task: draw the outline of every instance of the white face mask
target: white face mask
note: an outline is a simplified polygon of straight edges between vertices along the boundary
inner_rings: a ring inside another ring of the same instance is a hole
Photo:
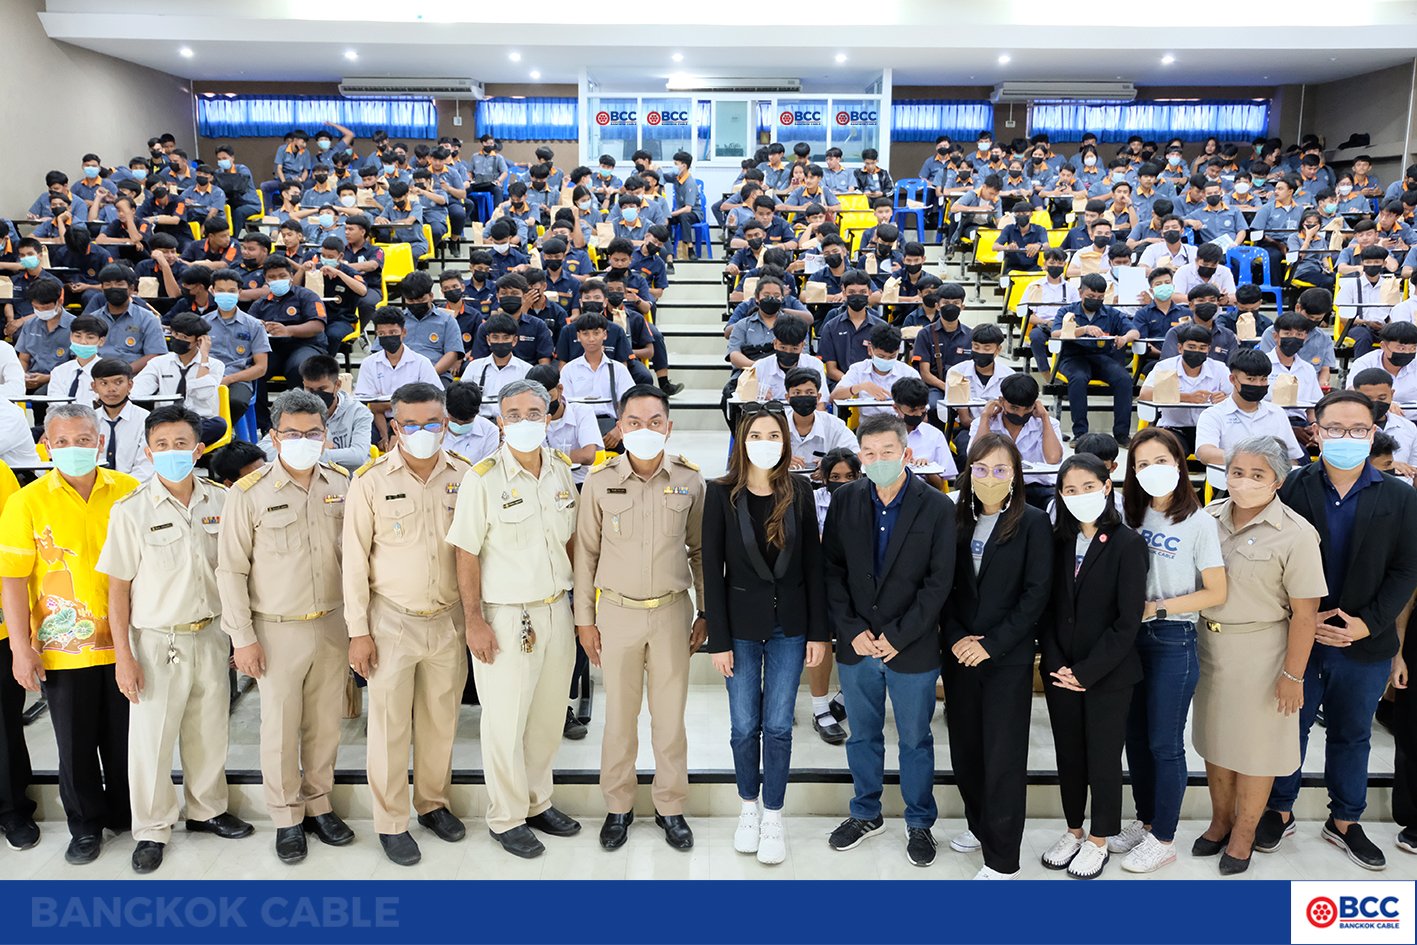
[[[659,456],[664,451],[666,436],[658,431],[643,429],[637,429],[624,434],[621,441],[632,457],[646,462]]]
[[[503,243],[499,244],[493,244],[491,249],[500,254],[505,254],[509,251],[511,247],[510,243]]]
[[[503,431],[505,442],[514,450],[524,453],[530,452],[538,448],[544,443],[548,425],[543,421],[525,420],[506,425]]]
[[[354,207],[358,198],[354,195],[346,194],[339,197],[339,203],[345,207]]]
[[[1137,480],[1147,494],[1154,498],[1162,497],[1171,495],[1179,481],[1180,472],[1177,466],[1154,464],[1136,473]]]
[[[432,457],[438,452],[442,435],[431,431],[420,430],[412,434],[400,434],[401,446],[408,455],[416,459],[427,459]]]
[[[324,450],[324,441],[302,439],[282,439],[279,444],[279,456],[283,463],[292,470],[303,471],[312,468],[320,459]]]
[[[1249,192],[1251,188],[1251,183],[1244,181],[1237,181],[1233,187],[1234,192],[1242,195]]]
[[[746,454],[751,464],[763,470],[771,470],[778,464],[781,458],[783,445],[782,441],[762,440],[751,441],[746,444]]]
[[[1064,503],[1068,510],[1080,523],[1089,524],[1096,522],[1106,508],[1107,494],[1103,489],[1094,492],[1075,495],[1067,495],[1062,497]]]

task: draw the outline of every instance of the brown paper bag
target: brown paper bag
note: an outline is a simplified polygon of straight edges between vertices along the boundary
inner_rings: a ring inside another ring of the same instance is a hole
[[[808,280],[804,285],[799,296],[800,301],[806,304],[822,303],[826,302],[827,288],[826,283]]]
[[[356,682],[353,670],[349,670],[347,675],[344,692],[343,719],[358,719],[362,713],[362,695]]]
[[[152,276],[143,276],[138,279],[138,293],[141,298],[149,299],[156,298],[160,295],[157,277]]]
[[[326,281],[319,267],[305,274],[305,287],[318,297],[323,299],[326,294]]]
[[[1156,369],[1149,379],[1152,390],[1152,398],[1154,402],[1165,404],[1180,403],[1180,386],[1178,372],[1174,369]]]
[[[1380,284],[1380,302],[1385,305],[1398,305],[1402,300],[1401,284],[1398,277],[1393,274],[1382,277]],[[1367,317],[1361,314],[1357,315],[1360,319]]]
[[[465,231],[466,238],[473,244],[482,244],[485,242],[484,237],[484,223],[481,221],[469,221],[466,226]]]
[[[1257,336],[1254,314],[1250,312],[1241,312],[1236,320],[1236,326],[1235,333],[1238,340],[1243,341],[1254,340]]]
[[[563,206],[569,207],[573,205],[572,196],[574,190],[570,187],[562,187],[559,191],[559,195],[557,203],[558,207]]]
[[[607,246],[614,238],[614,229],[612,224],[608,222],[601,222],[594,225],[594,242],[597,248],[601,248]]]
[[[740,402],[749,402],[756,401],[759,393],[759,384],[756,373],[756,366],[754,365],[746,368],[741,372],[735,388],[734,398]]]
[[[913,342],[924,326],[917,325],[913,326],[907,326],[900,329],[904,341]]]
[[[971,398],[971,380],[962,373],[949,372],[946,379],[946,403],[952,405],[960,405],[967,404]]]
[[[1294,375],[1286,374],[1276,374],[1270,382],[1270,401],[1277,406],[1290,407],[1297,405],[1298,393],[1298,379]]]
[[[39,255],[40,261],[40,267],[45,270],[51,269],[51,265],[48,247],[47,245],[41,244]]]
[[[1060,332],[1061,339],[1074,339],[1078,337],[1077,332],[1077,321],[1074,313],[1065,313]]]
[[[744,298],[754,298],[755,292],[758,282],[758,276],[754,276],[744,279],[741,289]]]
[[[356,205],[362,207],[368,207],[375,206],[376,202],[373,188],[356,188]]]
[[[881,304],[898,304],[900,300],[900,280],[894,276],[888,279],[883,288],[880,300]]]
[[[0,276],[0,300],[11,300],[14,298],[13,289],[13,284],[11,278],[6,276]]]
[[[528,252],[528,266],[539,269],[541,268],[541,260],[539,250],[535,247],[529,247]]]
[[[879,271],[879,262],[873,251],[866,256],[864,265],[866,273],[870,275],[877,275]]]

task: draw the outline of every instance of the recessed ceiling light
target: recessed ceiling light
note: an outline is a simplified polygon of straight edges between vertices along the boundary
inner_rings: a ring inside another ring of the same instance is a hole
[[[532,80],[540,80],[542,73],[538,70],[532,70],[529,75]]]
[[[1007,65],[1011,61],[1011,57],[1008,53],[998,55],[997,61],[999,65]]]
[[[834,56],[836,64],[844,64],[847,60],[847,55],[844,53],[839,53]]]
[[[1171,54],[1165,54],[1161,59],[1161,65],[1169,65],[1175,63],[1175,56]]]
[[[676,52],[672,54],[672,61],[677,63],[682,62],[684,57],[682,53]]]
[[[192,58],[194,55],[194,51],[189,47],[184,47],[179,48],[179,54],[184,58]]]
[[[346,50],[343,57],[350,61],[354,61],[358,59],[358,55],[357,51],[353,50]]]
[[[508,54],[510,61],[515,62],[519,62],[521,59],[521,55],[518,51],[513,51]]]

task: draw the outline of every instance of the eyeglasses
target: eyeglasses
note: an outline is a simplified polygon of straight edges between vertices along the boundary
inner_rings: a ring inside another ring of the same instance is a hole
[[[421,425],[413,423],[404,423],[399,425],[399,428],[402,433],[409,435],[422,431],[438,433],[443,429],[443,423],[440,421]]]
[[[503,414],[503,420],[507,423],[512,423],[525,421],[534,422],[541,422],[546,419],[546,415],[540,411],[531,411],[527,415],[523,416],[513,412]]]
[[[305,431],[287,430],[276,430],[275,432],[284,440],[290,440],[301,439],[313,441],[323,441],[326,437],[326,432],[323,430]]]
[[[1335,426],[1324,426],[1320,428],[1325,438],[1330,439],[1350,438],[1357,439],[1368,439],[1373,432],[1374,428],[1369,426],[1362,426],[1351,428],[1346,428]]]
[[[742,414],[746,417],[756,416],[762,414],[768,414],[776,416],[785,416],[785,405],[779,401],[767,401],[765,402],[750,402],[742,405]]]
[[[981,479],[992,478],[1004,480],[1013,478],[1014,472],[1012,467],[1006,465],[990,466],[983,464],[972,464],[971,469],[971,477]]]

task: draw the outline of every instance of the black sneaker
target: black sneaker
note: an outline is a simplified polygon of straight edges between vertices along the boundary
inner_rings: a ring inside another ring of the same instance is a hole
[[[1278,849],[1283,839],[1295,832],[1297,824],[1296,819],[1292,815],[1286,824],[1279,812],[1272,810],[1265,810],[1257,826],[1252,850],[1261,853],[1273,853]]]
[[[1402,830],[1398,835],[1395,842],[1397,847],[1409,853],[1417,854],[1417,828],[1409,827]]]
[[[829,844],[834,850],[842,852],[854,849],[866,839],[881,833],[885,827],[883,817],[879,816],[871,821],[849,818],[841,823],[830,835]]]
[[[936,855],[936,842],[930,829],[922,828],[912,828],[906,827],[907,843],[907,856],[912,865],[919,867],[928,867],[933,863]]]
[[[40,829],[35,821],[27,817],[19,819],[3,828],[6,842],[10,849],[17,851],[22,851],[32,848],[38,844],[40,839]]]
[[[585,738],[588,730],[586,725],[577,718],[572,710],[568,707],[565,721],[563,727],[563,737],[570,740],[580,740]]]
[[[661,391],[671,398],[684,390],[684,384],[673,382],[666,379],[662,379],[660,386]]]
[[[1331,815],[1324,825],[1322,832],[1324,839],[1343,850],[1351,861],[1364,868],[1373,871],[1380,871],[1386,868],[1385,856],[1374,843],[1366,837],[1359,823],[1350,824],[1346,832],[1340,833]]]

